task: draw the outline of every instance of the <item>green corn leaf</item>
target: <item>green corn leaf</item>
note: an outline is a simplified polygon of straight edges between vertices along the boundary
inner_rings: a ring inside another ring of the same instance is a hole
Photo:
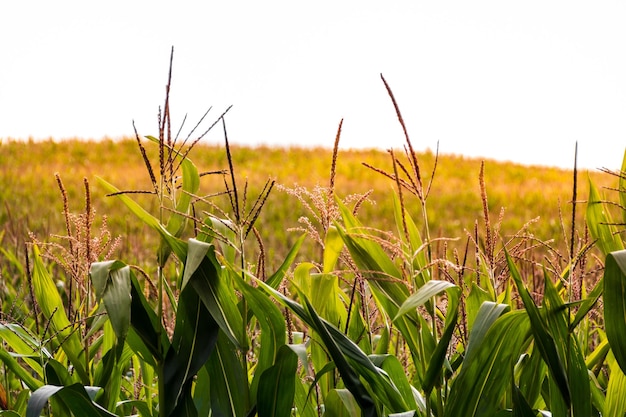
[[[165,358],[163,372],[165,393],[164,398],[165,415],[176,415],[175,411],[190,393],[192,379],[207,361],[216,344],[219,327],[198,295],[191,286],[187,286],[181,292],[178,304],[178,309],[172,342]]]
[[[65,366],[56,360],[52,359],[46,363],[45,367],[46,381],[48,385],[68,386],[73,384],[77,382],[72,377]]]
[[[231,220],[219,218],[214,216],[210,216],[205,220],[205,224],[211,224],[211,229],[206,225],[202,227],[202,231],[206,236],[199,235],[198,240],[204,241],[208,243],[214,242],[218,245],[223,255],[227,262],[233,264],[235,261],[237,253],[237,249],[232,242],[237,242],[238,240]]]
[[[153,216],[140,205],[124,193],[116,195],[131,211],[134,214],[142,221],[160,234],[162,238],[180,260],[184,262],[187,253],[186,244],[174,236],[161,224],[157,218]],[[95,177],[108,193],[120,193],[120,190],[100,177]]]
[[[369,384],[379,400],[391,410],[406,410],[407,406],[404,400],[389,378],[377,368],[359,347],[334,326],[325,321],[318,316],[303,293],[298,291],[300,297],[308,303],[306,308],[284,296],[279,292],[266,285],[261,281],[257,281],[258,285],[270,294],[279,302],[293,311],[302,320],[318,333],[334,361],[340,360],[343,366],[350,362],[343,370],[351,378],[347,383],[339,365],[335,363],[343,378],[347,388],[354,392],[351,387],[356,390],[359,395],[363,395],[362,401],[367,405],[373,401],[358,379],[357,375],[362,376]],[[355,386],[347,385],[354,382]],[[359,400],[358,394],[354,397]]]
[[[542,384],[545,378],[547,371],[546,365],[536,347],[533,347],[532,351],[520,365],[519,374],[519,389],[521,393],[531,406],[534,406],[540,398]]]
[[[316,267],[311,263],[301,263],[295,268],[293,281],[298,287],[310,300],[317,313],[323,318],[339,327],[344,327],[347,320],[347,311],[344,303],[348,302],[345,295],[339,286],[339,280],[336,275],[329,273],[310,273]]]
[[[315,396],[310,396],[305,383],[298,378],[296,381],[296,386],[294,402],[298,415],[304,417],[318,417],[317,406],[315,400]],[[358,410],[358,406],[355,402],[355,406]],[[355,416],[359,416],[359,414],[355,414]]]
[[[365,271],[373,271],[385,273],[388,278],[402,278],[401,272],[379,244],[372,240],[363,237],[353,236],[349,239],[345,239],[350,233],[363,234],[365,229],[352,213],[341,201],[337,201],[343,221],[345,225],[345,232],[337,223],[335,225],[344,242],[348,248],[358,266]]]
[[[483,303],[488,302],[492,303],[494,305],[499,305],[494,303],[492,298],[487,291],[478,286],[474,281],[470,285],[471,289],[465,301],[466,312],[467,316],[467,326],[469,331],[472,331],[473,325],[477,315]]]
[[[258,341],[259,349],[255,373],[250,386],[250,395],[253,399],[257,397],[257,389],[264,371],[273,365],[277,357],[279,349],[285,344],[285,336],[287,331],[284,318],[281,312],[266,294],[259,289],[248,284],[237,274],[233,274],[237,288],[241,293],[251,311],[257,319],[261,329],[261,333]]]
[[[388,355],[369,355],[369,357],[375,365],[383,370],[389,377],[407,403],[408,407],[412,409],[417,409],[417,405],[413,393],[413,388],[410,383],[406,374],[406,371],[396,356],[387,354]]]
[[[426,256],[425,246],[418,229],[408,211],[404,209],[404,223],[407,228],[409,239],[405,244],[411,252],[413,270],[420,271],[416,277],[417,279],[416,286],[423,286],[430,278],[430,270],[428,267],[429,263]],[[402,208],[398,195],[395,191],[393,200],[394,206],[394,217],[398,231],[398,235],[405,241],[405,235],[403,231]]]
[[[198,417],[198,412],[195,405],[192,393],[193,393],[193,389],[194,381],[189,379],[184,385],[181,391],[181,395],[178,400],[175,408],[170,414],[170,416],[175,417]]]
[[[501,315],[510,310],[510,306],[503,304],[498,304],[488,301],[481,305],[476,315],[475,324],[470,331],[469,342],[465,354],[464,362],[466,361],[471,362],[473,360],[472,355],[483,342],[486,334],[493,324]]]
[[[569,386],[571,393],[571,400],[572,416],[585,417],[591,415],[591,394],[587,368],[579,344],[578,339],[568,332],[567,318],[567,308],[557,289],[544,270],[544,303],[547,310],[547,321],[550,333],[554,338],[559,354],[561,358],[569,358],[566,368]]]
[[[134,353],[128,344],[125,344],[120,347],[107,349],[103,348],[101,352],[106,352],[97,365],[94,374],[94,385],[99,386],[103,388],[102,396],[98,399],[98,403],[104,406],[110,411],[115,411],[120,397],[120,393],[124,376],[133,357]],[[105,332],[113,333],[110,323],[107,322]]]
[[[33,259],[33,275],[32,279],[35,296],[44,315],[50,322],[56,338],[83,383],[88,384],[89,378],[85,366],[84,353],[79,334],[67,318],[62,300],[56,287],[42,261],[38,247],[34,244],[33,249],[34,254]]]
[[[298,360],[297,354],[287,346],[284,345],[280,347],[276,356],[276,363],[271,367],[265,370],[261,375],[257,399],[257,405],[258,417],[287,417],[291,416],[294,401],[295,391],[296,375]]]
[[[30,358],[35,354],[40,354],[45,360],[52,358],[52,354],[43,346],[41,342],[37,340],[35,336],[31,335],[27,329],[15,323],[0,323],[0,339],[10,347],[14,353],[20,356],[36,374],[42,377],[43,373],[40,357]]]
[[[295,260],[298,253],[302,245],[306,238],[306,234],[302,234],[296,241],[285,258],[283,262],[275,272],[267,279],[266,284],[275,289],[279,286],[291,266]]]
[[[131,272],[130,267],[118,261],[94,262],[90,269],[90,274],[97,299],[103,301],[106,308],[109,319],[119,343],[123,345],[130,326],[131,300],[131,280],[130,276]]]
[[[432,356],[427,356],[428,367],[421,383],[423,389],[427,394],[433,389],[441,373],[447,350],[455,328],[458,316],[457,308],[460,298],[460,288],[453,284],[446,281],[430,280],[423,285],[418,291],[407,298],[398,311],[394,321],[400,317],[432,300],[432,298],[444,291],[448,293],[448,315],[446,318],[444,333],[436,346],[432,351]]]
[[[49,398],[54,396],[60,399],[68,409],[72,411],[73,415],[88,417],[116,417],[116,415],[110,412],[93,402],[93,398],[100,388],[96,387],[85,387],[78,383],[68,386],[63,386],[45,385],[33,392],[27,407],[26,417],[39,417],[43,409]]]
[[[593,408],[598,411],[599,415],[605,415],[605,393],[594,373],[591,371],[589,371],[589,375],[591,391],[592,401]]]
[[[303,299],[304,303],[303,307],[320,337],[333,360],[338,370],[347,389],[352,393],[360,407],[364,416],[369,417],[376,417],[376,407],[369,393],[360,380],[357,372],[349,363],[337,343],[333,338],[325,325],[316,313],[304,294],[300,292],[299,296]]]
[[[570,389],[564,363],[559,355],[555,341],[553,336],[548,329],[547,323],[541,316],[538,308],[535,304],[528,290],[524,284],[517,268],[507,251],[506,256],[510,272],[513,278],[530,320],[535,343],[548,367],[550,373],[564,400],[567,406],[571,404],[571,400]]]
[[[609,343],[622,372],[626,372],[626,266],[626,251],[610,252],[606,258],[604,276],[604,311],[606,334]]]
[[[167,334],[156,314],[145,298],[142,289],[133,273],[131,271],[131,324],[132,328],[127,335],[127,341],[133,350],[152,366],[159,362],[163,361],[170,344]]]
[[[605,255],[615,251],[623,250],[624,246],[617,233],[609,212],[604,209],[604,204],[596,187],[589,178],[589,194],[586,213],[586,219],[589,230],[592,237],[597,240],[596,244]]]
[[[232,290],[226,283],[226,276],[222,274],[222,269],[215,256],[214,246],[194,239],[190,239],[188,247],[188,257],[183,275],[182,286],[183,291],[189,284],[193,287],[214,319],[225,334],[231,339],[232,343],[239,347],[247,343],[244,335],[237,336],[243,327],[243,319],[237,307]]]
[[[513,407],[513,417],[536,417],[536,412],[534,412],[528,402],[527,402],[519,388],[515,385],[514,380],[512,385]]]
[[[350,391],[346,389],[332,389],[326,397],[324,405],[326,414],[338,417],[361,417],[361,412],[356,401]]]
[[[330,226],[326,234],[324,243],[323,264],[323,273],[331,273],[335,268],[336,263],[344,246],[341,236],[337,230],[337,226]]]
[[[23,368],[15,357],[8,352],[2,347],[0,345],[0,360],[6,367],[9,370],[17,376],[29,389],[33,391],[37,389],[43,385],[41,381],[36,379],[31,375],[30,370]]]
[[[123,409],[129,409],[134,408],[138,411],[140,416],[151,416],[153,415],[148,405],[145,401],[135,400],[125,400],[117,402],[117,409],[119,414]]]
[[[608,364],[609,364],[610,376],[607,389],[603,415],[611,417],[623,417],[626,413],[626,376],[613,357],[609,357]]]
[[[444,367],[447,352],[457,323],[458,315],[458,308],[461,292],[459,287],[454,286],[447,289],[448,299],[447,313],[443,333],[429,361],[427,369],[422,386],[425,393],[430,394],[433,388],[441,386],[441,377]]]
[[[594,288],[591,292],[582,302],[582,303],[569,327],[570,334],[578,325],[587,315],[594,307],[599,299],[603,295],[604,287],[604,281],[602,277],[596,284]]]
[[[447,281],[431,280],[418,289],[418,291],[413,294],[404,301],[393,320],[397,320],[401,316],[407,314],[407,312],[415,310],[418,307],[423,305],[437,295],[453,287],[458,288],[453,284]]]
[[[217,346],[211,355],[205,369],[207,373],[209,382],[210,407],[212,414],[227,417],[237,417],[244,416],[247,409],[250,405],[250,401],[248,387],[248,377],[242,367],[240,359],[237,353],[237,349],[230,339],[226,337],[224,333],[219,332]],[[206,389],[204,393],[206,396]]]
[[[483,327],[480,321],[483,317],[490,321],[491,315],[487,313],[478,314],[470,339],[468,348],[472,345],[472,351],[468,351],[458,375],[453,381],[450,393],[444,409],[444,417],[473,417],[494,415],[498,410],[513,375],[513,368],[519,357],[522,350],[527,343],[530,330],[530,325],[527,314],[521,311],[514,311],[502,315],[490,325],[486,332],[476,333]],[[491,306],[484,305],[483,309],[493,310]]]

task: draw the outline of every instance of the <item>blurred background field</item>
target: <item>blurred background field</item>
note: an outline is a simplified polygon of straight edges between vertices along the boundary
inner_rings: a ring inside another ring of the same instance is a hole
[[[51,234],[63,234],[65,230],[62,199],[54,176],[58,172],[68,192],[70,211],[81,212],[85,209],[83,178],[88,178],[98,221],[105,214],[112,234],[121,236],[122,242],[117,254],[119,258],[142,264],[153,260],[152,243],[157,237],[145,227],[115,197],[107,197],[94,176],[99,176],[123,190],[150,190],[150,180],[134,138],[120,141],[5,141],[0,144],[0,232],[2,247],[22,258],[29,231],[43,241]],[[492,222],[498,220],[502,207],[505,211],[501,229],[502,236],[513,235],[532,219],[538,218],[528,231],[541,240],[554,240],[554,247],[565,247],[561,218],[570,228],[573,170],[513,164],[487,160],[485,164],[485,179]],[[476,222],[484,223],[479,183],[481,160],[440,154],[427,205],[430,231],[434,237],[461,238],[452,247],[464,245]],[[247,181],[248,204],[252,204],[268,179],[274,179],[277,185],[292,188],[297,185],[312,189],[316,186],[328,187],[333,150],[325,148],[233,147],[231,151],[239,188]],[[365,225],[384,230],[394,230],[391,194],[395,186],[392,180],[362,165],[366,163],[388,172],[393,171],[389,153],[376,150],[339,151],[335,189],[340,197],[372,190],[370,201],[363,205],[358,215]],[[294,196],[276,186],[272,191],[256,225],[265,243],[268,267],[276,267],[301,233],[290,230],[299,226],[299,218],[310,214]],[[197,145],[189,156],[201,172],[229,169],[225,148],[218,145]],[[578,201],[586,200],[589,176],[600,187],[613,186],[616,178],[598,171],[580,171],[578,175]],[[200,195],[210,195],[225,190],[222,175],[203,176]],[[433,153],[418,154],[423,177],[430,178],[435,162]],[[156,211],[158,207],[153,196],[135,195],[144,206]],[[318,259],[317,249],[311,245],[299,256]],[[407,199],[407,205],[419,219],[419,201]],[[229,203],[225,195],[211,198],[220,207],[227,208]],[[584,210],[582,204],[577,211],[579,233],[582,233]],[[155,147],[147,146],[147,150],[158,160]]]

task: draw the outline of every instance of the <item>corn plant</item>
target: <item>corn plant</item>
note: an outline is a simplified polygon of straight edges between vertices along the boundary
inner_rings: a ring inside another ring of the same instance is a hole
[[[310,209],[312,219],[304,218],[299,238],[273,273],[266,273],[266,249],[256,224],[275,185],[270,179],[256,198],[249,198],[248,183],[238,180],[227,135],[225,112],[192,141],[199,124],[183,140],[172,134],[169,98],[172,64],[160,115],[158,136],[135,137],[152,187],[147,190],[123,190],[98,177],[101,186],[159,238],[152,265],[133,266],[111,257],[115,243],[104,227],[96,234],[89,184],[85,179],[85,210],[72,215],[63,182],[57,177],[63,200],[67,235],[57,244],[44,243],[34,236],[25,263],[3,248],[3,256],[28,286],[3,281],[3,302],[11,302],[11,314],[0,321],[0,376],[0,415],[171,416],[364,416],[419,417],[498,416],[622,416],[626,411],[626,319],[626,257],[620,228],[626,221],[612,221],[612,212],[626,213],[626,155],[619,177],[617,204],[603,198],[591,182],[586,212],[588,233],[576,231],[577,172],[574,168],[571,232],[562,226],[569,253],[562,254],[529,235],[530,223],[514,236],[501,236],[502,215],[492,222],[483,163],[477,176],[484,216],[465,237],[465,252],[448,251],[449,239],[434,235],[428,203],[437,167],[426,173],[415,152],[396,99],[383,77],[383,82],[406,138],[405,153],[389,152],[391,169],[364,165],[391,180],[394,232],[375,230],[362,222],[357,214],[371,192],[345,197],[337,195],[335,181],[342,122],[337,129],[328,185],[311,190],[282,188]],[[202,174],[190,157],[192,149],[207,132],[222,124],[228,168]],[[307,237],[321,248],[319,257],[293,265]],[[203,175],[217,176],[225,183],[222,190],[200,191]],[[594,244],[605,258],[603,278],[593,266]],[[547,248],[552,257],[533,258],[534,251]]]
[[[626,381],[626,344],[623,339],[626,331],[625,305],[626,301],[626,260],[625,241],[623,235],[623,228],[626,223],[626,152],[620,171],[605,170],[618,179],[618,186],[612,190],[618,193],[618,201],[613,201],[602,198],[599,191],[590,179],[589,184],[590,190],[587,211],[587,222],[592,236],[597,241],[597,246],[605,257],[605,268],[602,286],[604,305],[603,315],[605,327],[602,335],[602,342],[606,348],[604,354],[607,359],[609,380],[601,380],[602,386],[606,393],[605,404],[605,415],[623,415],[626,411],[626,392],[624,388]],[[621,219],[617,221],[613,220],[613,213],[611,209],[617,207]]]

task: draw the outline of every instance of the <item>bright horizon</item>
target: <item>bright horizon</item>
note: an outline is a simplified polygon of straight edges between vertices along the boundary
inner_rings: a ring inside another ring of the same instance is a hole
[[[416,151],[439,148],[440,153],[567,168],[573,167],[574,145],[578,142],[580,168],[620,168],[626,141],[626,3],[617,1],[597,3],[556,1],[550,2],[530,1],[520,5],[502,1],[448,2],[399,1],[382,4],[374,1],[318,2],[313,6],[284,1],[258,2],[134,2],[110,1],[103,7],[73,0],[59,5],[41,1],[1,3],[0,54],[0,139],[120,138],[133,136],[133,119],[141,135],[157,135],[157,112],[163,101],[171,46],[175,47],[171,101],[173,129],[177,129],[187,112],[186,134],[210,106],[214,106],[206,119],[213,121],[229,104],[233,106],[226,118],[230,142],[247,145],[332,147],[338,123],[343,118],[342,148],[401,148],[405,139],[379,74],[383,74],[396,96]],[[204,143],[222,143],[221,127],[208,135]]]

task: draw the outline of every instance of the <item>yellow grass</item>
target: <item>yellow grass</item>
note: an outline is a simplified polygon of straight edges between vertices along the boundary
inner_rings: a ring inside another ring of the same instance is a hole
[[[119,254],[121,258],[141,263],[154,255],[143,251],[154,246],[142,242],[150,233],[115,198],[107,198],[93,177],[98,175],[122,189],[150,189],[150,182],[135,140],[89,142],[77,140],[58,142],[5,142],[0,144],[0,230],[4,231],[2,246],[18,253],[29,230],[42,238],[51,233],[63,233],[62,201],[53,175],[58,171],[68,191],[72,211],[83,211],[83,177],[91,183],[92,203],[99,215],[107,214],[112,231],[124,239]],[[572,171],[552,168],[520,166],[516,164],[486,161],[485,177],[492,222],[497,221],[501,207],[506,208],[501,230],[504,236],[514,234],[531,219],[541,217],[529,230],[541,240],[555,239],[557,247],[565,247],[558,207],[560,207],[568,229],[571,215]],[[430,230],[434,236],[459,237],[464,241],[467,231],[472,231],[477,220],[482,225],[482,206],[479,187],[480,160],[448,155],[439,157],[436,173],[428,202]],[[308,187],[328,185],[332,151],[324,148],[307,149],[297,148],[241,147],[236,146],[232,150],[236,175],[242,188],[245,180],[249,181],[248,196],[250,203],[269,177],[289,188],[296,184]],[[394,183],[387,178],[363,166],[363,162],[392,172],[391,160],[387,153],[374,150],[354,150],[339,152],[337,171],[336,189],[339,196],[373,190],[372,197],[376,204],[365,204],[360,214],[363,224],[386,230],[394,229],[391,196]],[[264,239],[271,265],[276,265],[299,234],[286,229],[298,226],[298,219],[308,214],[295,198],[275,188],[270,197],[257,225]],[[190,156],[200,171],[227,169],[228,165],[223,146],[202,146],[195,147]],[[598,172],[579,172],[579,202],[586,199],[588,175],[599,186],[614,185],[614,178]],[[223,181],[205,177],[200,193],[209,194],[223,190]],[[427,153],[418,156],[424,177],[430,177],[434,164],[434,155]],[[152,210],[156,210],[154,201],[144,195],[138,199]],[[578,208],[578,230],[583,231],[583,205]],[[417,201],[409,200],[407,205],[420,219]],[[225,208],[228,201],[222,196],[218,203]]]

